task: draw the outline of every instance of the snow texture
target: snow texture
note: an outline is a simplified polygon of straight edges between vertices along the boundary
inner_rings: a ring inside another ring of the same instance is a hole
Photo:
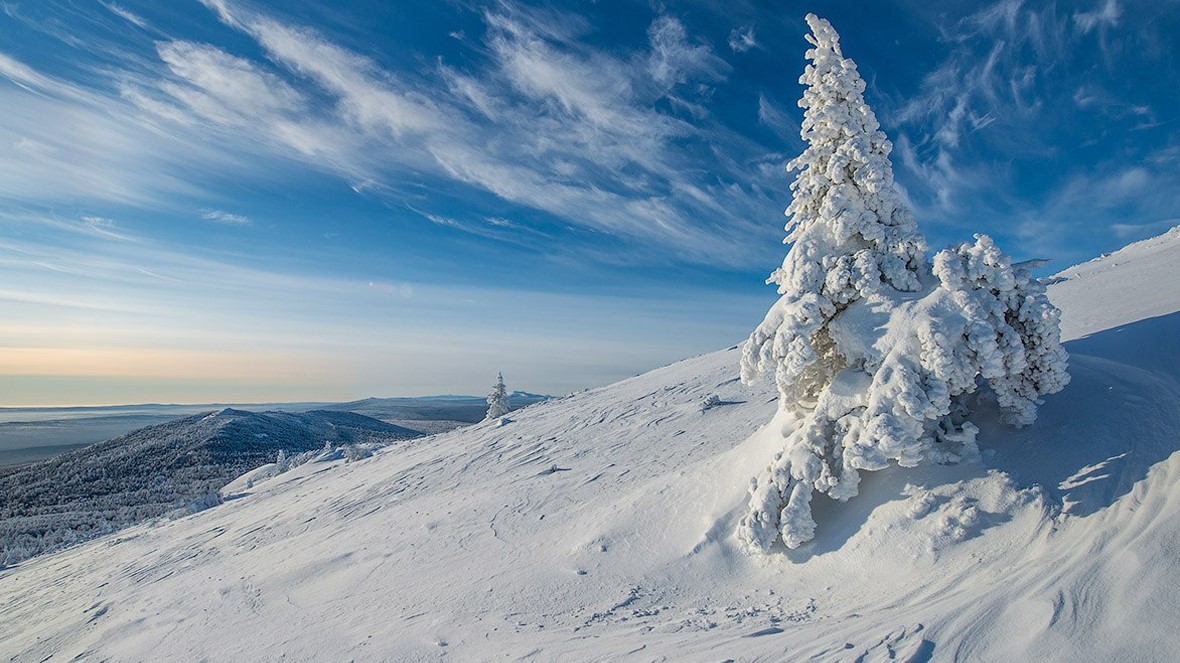
[[[808,148],[787,167],[796,171],[786,241],[793,246],[767,283],[777,283],[781,296],[744,346],[741,365],[745,382],[773,372],[780,396],[780,407],[801,417],[765,470],[750,483],[750,509],[739,526],[739,536],[751,552],[767,552],[779,541],[792,550],[814,538],[816,529],[811,503],[815,492],[843,502],[858,494],[862,471],[884,470],[892,462],[907,468],[923,462],[950,463],[975,455],[977,426],[968,419],[980,379],[984,380],[1008,424],[1030,425],[1040,396],[1058,392],[1067,384],[1066,355],[1059,342],[1059,313],[1025,267],[1013,265],[986,235],[976,235],[975,242],[939,252],[929,264],[924,256],[925,241],[895,189],[889,155],[891,146],[863,97],[865,86],[852,61],[842,56],[837,35],[828,22],[809,14],[810,63],[799,81],[807,87],[799,104],[805,111],[801,134]]]

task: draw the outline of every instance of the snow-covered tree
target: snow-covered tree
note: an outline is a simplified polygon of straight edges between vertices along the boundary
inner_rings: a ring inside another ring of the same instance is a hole
[[[794,198],[785,213],[789,218],[786,241],[794,245],[767,282],[777,284],[781,298],[754,333],[743,351],[742,372],[744,380],[772,369],[786,402],[811,401],[840,366],[825,324],[851,303],[885,287],[901,291],[917,291],[924,258],[924,242],[911,215],[895,191],[889,155],[891,145],[863,98],[864,84],[853,61],[842,57],[837,34],[827,21],[808,14],[807,20],[814,33],[806,37],[814,46],[806,55],[811,60],[799,82],[807,86],[799,105],[805,109],[801,133],[808,146],[801,155],[788,164],[788,169],[800,171],[791,186]]]
[[[487,420],[497,419],[505,415],[509,412],[509,396],[503,378],[502,373],[498,373],[497,381],[487,399],[488,408],[486,418]]]
[[[769,278],[782,295],[743,347],[741,373],[745,382],[773,372],[780,395],[780,407],[795,415],[795,426],[764,474],[752,481],[750,510],[739,525],[739,537],[749,549],[766,551],[778,540],[793,549],[815,536],[810,500],[816,491],[842,501],[857,495],[860,470],[881,470],[892,461],[907,468],[924,461],[953,462],[974,453],[976,428],[969,420],[969,397],[984,380],[1009,424],[1031,424],[1039,395],[1057,392],[1068,382],[1065,351],[1060,347],[1057,312],[1026,268],[1014,266],[987,236],[977,235],[975,244],[941,251],[930,264],[925,258],[925,241],[896,190],[889,155],[892,147],[863,98],[865,86],[853,62],[842,55],[837,34],[827,21],[808,14],[809,64],[799,82],[804,83],[802,137],[808,146],[787,168],[796,171],[786,241],[792,245],[782,264]]]

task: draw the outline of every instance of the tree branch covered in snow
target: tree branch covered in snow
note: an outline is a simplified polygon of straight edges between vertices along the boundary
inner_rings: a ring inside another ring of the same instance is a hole
[[[800,104],[805,110],[801,134],[808,148],[787,167],[796,171],[786,239],[793,246],[767,282],[777,284],[781,296],[744,346],[741,367],[745,382],[773,372],[780,395],[780,407],[796,413],[799,423],[762,476],[752,480],[750,510],[739,526],[739,537],[750,550],[767,551],[779,540],[792,549],[813,538],[816,528],[809,505],[815,491],[844,502],[857,494],[861,470],[882,470],[892,461],[909,468],[923,462],[956,462],[977,452],[968,399],[983,381],[994,395],[1006,422],[1022,426],[1034,421],[1038,396],[1059,391],[1067,384],[1066,355],[1059,341],[1059,313],[1024,266],[1015,267],[987,236],[976,235],[976,242],[939,252],[930,263],[925,258],[925,240],[895,189],[889,155],[892,147],[863,98],[865,86],[853,62],[842,55],[837,34],[827,21],[808,14],[809,64],[799,82],[807,86]]]

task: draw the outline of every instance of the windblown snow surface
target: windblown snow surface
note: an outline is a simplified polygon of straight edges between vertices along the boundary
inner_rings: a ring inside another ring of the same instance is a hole
[[[984,421],[980,459],[965,464],[867,473],[860,496],[843,505],[816,499],[817,539],[798,550],[751,558],[738,551],[733,535],[750,479],[768,462],[787,419],[777,418],[772,385],[751,389],[737,382],[738,352],[732,349],[697,357],[609,386],[516,411],[503,426],[494,421],[400,445],[358,462],[312,463],[231,496],[226,504],[184,519],[134,529],[6,570],[0,576],[0,655],[13,661],[457,660],[877,661],[1169,660],[1180,645],[1180,397],[1180,229],[1062,273],[1049,295],[1063,310],[1073,381],[1064,392],[1047,399],[1036,425],[1016,431]]]

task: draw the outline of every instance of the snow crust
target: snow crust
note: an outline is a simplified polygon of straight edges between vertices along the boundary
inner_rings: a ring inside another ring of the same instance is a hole
[[[736,348],[696,357],[620,383],[517,410],[506,427],[490,422],[392,447],[365,459],[302,464],[213,509],[157,526],[140,526],[0,572],[1,658],[8,660],[343,660],[376,661],[494,660],[861,661],[1169,660],[1178,649],[1180,498],[1180,262],[1180,232],[1064,271],[1048,295],[1062,311],[1074,381],[1041,408],[1037,423],[1016,431],[994,420],[979,420],[979,455],[959,465],[898,468],[864,475],[858,498],[843,505],[817,494],[812,507],[823,526],[807,546],[764,557],[745,556],[732,533],[746,506],[745,479],[764,467],[796,420],[778,410],[774,386],[747,389],[738,382]]]

